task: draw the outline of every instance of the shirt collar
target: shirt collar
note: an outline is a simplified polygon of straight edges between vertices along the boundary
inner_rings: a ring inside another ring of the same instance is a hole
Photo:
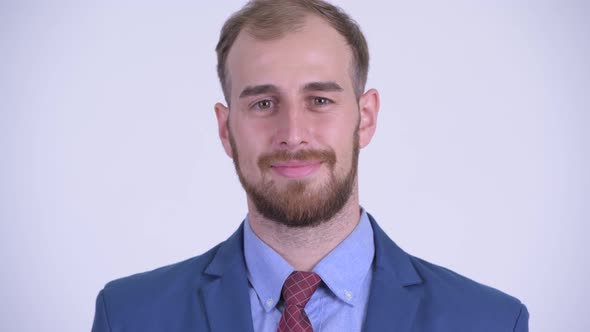
[[[254,233],[250,226],[248,216],[244,224],[244,252],[246,264],[248,272],[248,278],[257,295],[262,306],[267,313],[274,308],[280,299],[282,287],[286,279],[295,270],[292,266]]]
[[[358,224],[349,236],[345,239],[316,265],[313,271],[319,275],[330,290],[341,300],[351,305],[355,305],[360,293],[360,289],[363,281],[368,275],[374,256],[374,248],[373,231],[367,213],[361,208],[361,216]],[[249,218],[246,217],[244,228],[244,252],[248,273],[248,278],[258,297],[261,304],[267,312],[273,309],[280,299],[282,287],[286,279],[294,270],[292,266],[254,233],[249,224]]]
[[[313,271],[319,275],[331,291],[341,300],[348,304],[355,305],[360,297],[360,290],[364,280],[370,272],[375,252],[374,247],[373,231],[367,214],[362,208],[360,220],[354,231],[317,264]]]

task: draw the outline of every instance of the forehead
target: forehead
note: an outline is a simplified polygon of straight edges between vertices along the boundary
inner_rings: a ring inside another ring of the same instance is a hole
[[[284,89],[296,88],[313,81],[333,81],[338,83],[346,90],[352,91],[351,69],[352,61],[352,52],[344,37],[321,18],[314,16],[308,16],[301,27],[278,38],[268,40],[258,39],[242,29],[230,50],[227,61],[227,69],[230,79],[232,99],[247,85],[272,84]]]

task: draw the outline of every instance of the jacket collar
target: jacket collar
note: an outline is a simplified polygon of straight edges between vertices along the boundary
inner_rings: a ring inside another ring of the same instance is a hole
[[[375,245],[375,272],[388,274],[393,278],[391,282],[399,286],[410,286],[422,283],[422,279],[414,267],[409,255],[393,242],[385,232],[379,226],[373,216],[369,214],[369,218],[373,230]]]
[[[369,219],[374,232],[375,251],[374,268],[368,306],[363,331],[372,332],[391,330],[402,332],[410,331],[417,309],[422,297],[422,279],[412,264],[411,257],[395,244],[378,225],[374,218],[369,213]],[[253,332],[247,273],[244,257],[243,246],[243,222],[236,232],[227,240],[220,245],[214,257],[206,269],[204,273],[214,278],[201,289],[210,325],[212,331],[230,331],[237,330],[249,332]]]
[[[417,287],[422,283],[422,279],[417,272],[413,265],[409,255],[396,245],[377,224],[374,218],[369,215],[374,234],[375,244],[375,256],[373,276],[367,311],[363,331],[370,332],[375,332],[387,330],[403,332],[410,331],[414,321],[418,306],[422,298],[422,287]]]
[[[243,222],[236,232],[228,239],[219,245],[217,252],[205,271],[213,279],[202,287],[200,291],[205,307],[210,330],[214,332],[237,331],[254,332],[250,304],[247,272],[243,252]]]

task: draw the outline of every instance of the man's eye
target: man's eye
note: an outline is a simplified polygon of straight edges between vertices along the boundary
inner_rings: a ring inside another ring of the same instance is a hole
[[[313,100],[313,104],[317,106],[323,106],[329,104],[331,101],[329,99],[321,97],[314,97]]]
[[[262,100],[260,101],[259,101],[255,104],[256,108],[261,109],[268,109],[272,107],[272,101],[270,100]]]

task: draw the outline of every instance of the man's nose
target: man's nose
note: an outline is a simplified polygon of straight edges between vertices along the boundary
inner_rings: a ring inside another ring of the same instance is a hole
[[[274,141],[278,148],[283,149],[295,149],[299,147],[304,147],[309,143],[311,126],[307,115],[303,107],[295,105],[288,105],[287,107],[283,107],[279,112],[280,113],[277,119],[276,130]]]

